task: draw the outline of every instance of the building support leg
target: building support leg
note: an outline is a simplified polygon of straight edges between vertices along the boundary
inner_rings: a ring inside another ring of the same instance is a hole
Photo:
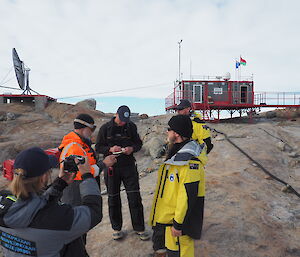
[[[252,125],[253,121],[253,110],[254,109],[250,108],[249,117],[249,121]]]

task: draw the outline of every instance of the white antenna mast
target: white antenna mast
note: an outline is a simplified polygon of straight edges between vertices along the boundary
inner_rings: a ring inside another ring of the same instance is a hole
[[[190,78],[192,81],[192,59],[190,59]]]
[[[182,39],[178,42],[179,50],[179,73],[178,80],[181,81],[181,44],[183,40]]]

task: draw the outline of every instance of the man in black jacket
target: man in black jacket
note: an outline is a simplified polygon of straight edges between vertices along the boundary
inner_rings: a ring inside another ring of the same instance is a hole
[[[133,153],[139,151],[142,146],[142,142],[137,132],[137,127],[130,119],[130,109],[124,105],[118,108],[116,116],[100,128],[96,144],[96,152],[100,153],[106,156],[113,154],[117,156],[117,163],[114,165],[104,173],[108,194],[109,216],[113,230],[113,239],[118,240],[124,238],[124,233],[122,230],[122,217],[120,191],[121,182],[123,182],[127,195],[130,211],[132,224],[133,228],[139,236],[141,240],[147,240],[151,237],[145,230],[143,208],[139,185],[139,177]]]
[[[58,200],[66,186],[73,182],[74,173],[69,173],[61,169],[59,176],[45,192],[42,192],[49,179],[51,166],[51,161],[41,148],[35,147],[23,151],[17,155],[14,165],[14,178],[10,185],[11,192],[5,191],[0,191],[0,238],[3,252],[5,257],[26,256],[81,257],[86,256],[84,244],[79,244],[75,239],[80,237],[100,222],[102,218],[102,200],[98,186],[90,171],[90,165],[86,159],[84,165],[78,165],[83,180],[80,186],[82,205],[75,207],[59,204]]]

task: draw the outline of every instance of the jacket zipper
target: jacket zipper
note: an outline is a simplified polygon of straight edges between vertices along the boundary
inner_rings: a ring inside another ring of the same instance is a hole
[[[176,174],[176,176],[179,184],[179,176],[177,171]]]
[[[163,185],[161,195],[161,199],[163,196],[163,194],[166,182],[168,175],[169,168],[166,172],[166,175],[165,176]]]
[[[161,185],[162,180],[162,176],[160,179],[158,190],[158,191],[155,201],[153,212],[152,220],[151,224],[153,224],[155,213],[157,202],[158,198]],[[166,165],[165,163],[162,169],[162,174]]]

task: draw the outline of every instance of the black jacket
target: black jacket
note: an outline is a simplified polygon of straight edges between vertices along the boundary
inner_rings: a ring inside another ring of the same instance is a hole
[[[65,246],[88,231],[102,220],[102,200],[98,186],[91,174],[84,174],[82,183],[80,185],[80,189],[82,197],[82,205],[77,207],[59,204],[57,200],[60,196],[62,191],[67,185],[65,181],[58,178],[54,182],[43,195],[32,194],[30,198],[26,200],[16,199],[7,192],[0,192],[0,206],[5,207],[0,209],[0,237],[3,250],[4,256],[8,257],[35,256],[44,257],[42,256],[52,257],[71,256],[68,252],[64,251]],[[75,257],[83,256],[76,251],[76,255],[72,254]]]
[[[123,126],[117,126],[114,121],[115,118],[112,118],[109,122],[105,123],[100,129],[97,137],[96,146],[96,152],[104,155],[105,157],[111,154],[109,151],[110,147],[117,145],[123,148],[129,146],[133,147],[133,153],[130,155],[120,154],[117,158],[117,162],[115,165],[116,167],[131,165],[135,163],[135,159],[133,155],[134,152],[138,152],[142,146],[142,141],[139,136],[136,125],[131,121],[127,123]]]

